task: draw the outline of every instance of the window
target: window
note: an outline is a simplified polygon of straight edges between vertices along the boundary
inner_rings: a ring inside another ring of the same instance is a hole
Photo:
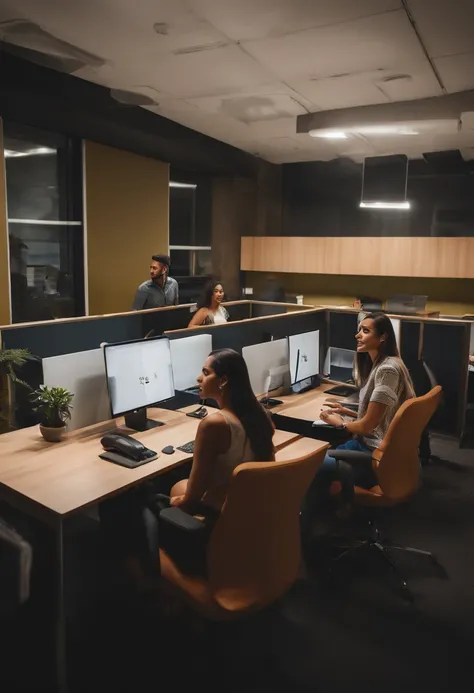
[[[198,277],[210,276],[212,272],[210,237],[211,231],[211,188],[209,179],[172,172],[170,186],[170,243],[171,269],[173,276],[190,277]]]
[[[83,237],[81,187],[81,141],[73,141],[64,136],[6,123],[4,127],[4,150],[6,174],[12,317],[14,323],[80,315],[84,314]]]

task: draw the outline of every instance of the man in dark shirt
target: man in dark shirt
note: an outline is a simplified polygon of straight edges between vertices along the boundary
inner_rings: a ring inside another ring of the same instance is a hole
[[[146,281],[139,285],[132,306],[132,310],[139,310],[174,305],[178,305],[179,301],[179,288],[176,280],[168,276],[170,264],[170,256],[158,254],[152,256],[152,260],[150,266],[150,280]]]

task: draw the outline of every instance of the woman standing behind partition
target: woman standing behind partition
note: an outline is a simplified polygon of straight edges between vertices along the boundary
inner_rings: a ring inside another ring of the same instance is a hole
[[[228,313],[225,308],[221,305],[224,298],[224,290],[220,281],[211,281],[206,285],[200,298],[197,304],[197,310],[187,327],[201,326],[202,325],[221,324],[227,322],[229,317]]]

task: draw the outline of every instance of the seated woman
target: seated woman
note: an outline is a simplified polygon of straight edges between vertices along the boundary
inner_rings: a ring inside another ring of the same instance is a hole
[[[201,545],[197,547],[199,556],[190,556],[190,546],[180,542],[179,533],[167,534],[166,527],[160,526],[159,544],[187,571],[203,569],[204,550],[212,528],[226,499],[227,490],[235,468],[244,461],[274,461],[273,433],[274,427],[266,412],[256,399],[251,387],[247,367],[242,356],[230,348],[212,352],[204,364],[198,380],[201,399],[213,398],[218,404],[220,409],[200,422],[196,435],[192,467],[189,478],[178,482],[171,489],[170,498],[158,495],[148,503],[151,511],[145,514],[148,527],[148,536],[158,535],[153,526],[163,507],[180,506],[184,511],[205,516],[206,531],[201,538]]]
[[[224,298],[224,290],[222,284],[218,281],[212,281],[206,285],[200,298],[197,304],[197,310],[190,322],[188,327],[198,326],[202,325],[219,324],[227,322],[229,317],[228,312],[221,304]]]
[[[345,428],[352,438],[340,446],[336,449],[362,451],[370,451],[378,447],[385,436],[392,420],[400,406],[408,399],[415,396],[413,385],[408,371],[400,357],[392,324],[388,316],[380,312],[366,314],[360,325],[356,335],[357,345],[354,374],[356,383],[360,388],[358,413],[337,403],[326,403],[330,410],[321,411],[320,419],[337,428]],[[323,464],[317,474],[311,488],[311,494],[316,493],[320,495],[327,494],[331,483],[336,479],[341,482],[341,501],[346,505],[353,501],[354,485],[369,488],[377,484],[377,479],[371,463],[365,464],[358,461],[351,463],[338,461],[327,454]],[[355,419],[348,422],[345,417]]]

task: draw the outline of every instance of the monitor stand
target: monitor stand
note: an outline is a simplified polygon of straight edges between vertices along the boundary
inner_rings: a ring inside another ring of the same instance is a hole
[[[126,427],[137,431],[143,431],[155,428],[164,425],[164,422],[152,420],[147,418],[147,408],[141,408],[125,415],[125,423]]]
[[[318,387],[319,387],[321,381],[320,380],[319,376],[314,376],[301,381],[292,385],[292,394],[302,394]]]

